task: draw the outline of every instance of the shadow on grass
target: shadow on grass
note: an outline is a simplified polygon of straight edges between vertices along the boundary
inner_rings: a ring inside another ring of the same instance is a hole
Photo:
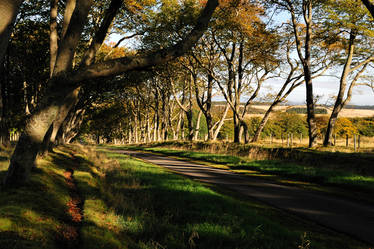
[[[124,231],[132,237],[138,243],[143,243],[149,246],[144,248],[152,248],[152,241],[157,243],[161,246],[171,248],[297,248],[300,236],[304,232],[301,227],[290,229],[260,215],[256,209],[249,208],[248,206],[229,197],[218,194],[207,188],[186,178],[163,171],[155,167],[131,159],[127,156],[109,153],[110,157],[120,160],[122,170],[127,171],[124,175],[121,170],[108,172],[105,181],[108,205],[113,206],[118,214],[123,216]],[[325,248],[321,244],[328,248],[330,243],[334,243],[335,248],[347,247],[344,240],[331,236],[326,239],[317,238],[313,243],[318,248]]]
[[[67,212],[67,203],[70,199],[69,191],[63,174],[66,170],[74,168],[92,173],[88,165],[89,161],[83,162],[82,159],[76,160],[73,159],[67,154],[58,151],[51,153],[43,160],[39,161],[38,167],[31,172],[30,180],[22,186],[4,188],[0,189],[0,248],[25,249],[33,248],[37,249],[42,248],[47,248],[52,249],[61,247],[57,239],[61,234],[62,228],[68,224],[71,219]],[[102,230],[102,234],[105,234],[105,228],[97,228],[94,223],[89,225],[97,230]],[[5,176],[6,170],[0,171],[0,180]],[[89,185],[84,188],[89,190]],[[105,248],[116,248],[114,247],[102,247]]]

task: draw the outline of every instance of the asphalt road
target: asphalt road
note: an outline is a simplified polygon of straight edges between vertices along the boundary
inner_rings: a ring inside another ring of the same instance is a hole
[[[305,218],[332,229],[336,231],[341,232],[368,243],[374,246],[374,206],[355,202],[355,201],[332,196],[315,191],[308,190],[292,186],[284,185],[260,178],[240,175],[226,170],[218,169],[154,154],[135,151],[115,151],[119,153],[124,153],[132,156],[169,169],[173,171],[190,177],[196,180],[207,183],[220,185],[228,189],[236,191],[244,195],[254,198],[263,202],[292,213],[300,217]]]

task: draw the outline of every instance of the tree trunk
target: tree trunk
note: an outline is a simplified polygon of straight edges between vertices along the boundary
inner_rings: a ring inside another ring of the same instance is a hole
[[[12,33],[14,22],[16,18],[20,5],[25,1],[23,0],[0,0],[0,65],[2,65],[4,60],[4,57],[6,53],[11,33]]]
[[[84,115],[85,113],[85,109],[80,109],[74,108],[74,109],[70,111],[67,117],[64,121],[62,125],[61,125],[56,137],[56,143],[59,144],[65,144],[70,143],[72,139],[74,139],[79,132],[79,130],[83,122]]]
[[[199,134],[200,130],[200,124],[202,113],[202,111],[199,111],[195,127],[194,140],[197,141],[198,139]]]
[[[10,137],[8,124],[6,116],[7,111],[6,108],[7,110],[6,100],[5,102],[6,97],[4,93],[5,91],[4,92],[5,87],[3,81],[2,84],[0,86],[0,144],[7,146],[10,144]]]
[[[177,124],[176,125],[176,130],[174,140],[178,140],[179,139],[179,135],[181,131],[181,128],[183,116],[183,112],[181,111],[180,111]]]
[[[252,142],[256,142],[258,141],[261,134],[266,124],[270,117],[270,115],[277,103],[274,102],[268,109],[264,115],[264,116],[261,121],[257,129],[256,130],[255,134],[251,141]]]
[[[58,48],[58,35],[57,26],[58,4],[59,0],[51,0],[50,15],[50,77],[52,77],[56,61]]]
[[[67,117],[71,109],[77,104],[78,100],[78,96],[80,89],[79,87],[68,94],[66,98],[66,102],[62,104],[59,108],[57,117],[56,118],[51,125],[51,133],[45,135],[49,137],[49,139],[45,138],[43,142],[42,148],[40,152],[41,154],[45,154],[49,151],[52,151],[54,146],[56,145],[56,137],[59,130],[61,126]]]
[[[181,126],[181,132],[180,130],[181,133],[181,137],[180,135],[181,139],[181,140],[185,140],[185,130],[184,132],[185,123],[183,115],[182,116],[181,123],[180,128]]]
[[[351,71],[350,67],[351,67],[354,51],[354,41],[356,37],[354,31],[351,31],[350,35],[348,51],[348,54],[344,67],[340,80],[339,91],[336,99],[335,104],[330,117],[325,135],[324,141],[322,145],[327,146],[330,144],[330,139],[337,119],[340,112],[344,106],[344,101],[343,101],[346,90],[347,84],[347,79]]]
[[[148,109],[146,116],[146,142],[149,143],[151,142],[151,135],[150,124],[150,120],[149,111]]]
[[[249,143],[249,138],[248,125],[243,121],[245,120],[241,120],[240,122],[240,126],[241,125],[244,137],[244,143],[247,144]]]
[[[362,1],[371,14],[374,19],[374,4],[369,0],[362,0]]]
[[[193,115],[191,108],[186,114],[188,123],[188,139],[189,141],[193,141],[194,134],[193,121],[192,123]]]
[[[7,174],[4,180],[4,185],[11,185],[25,182],[31,170],[34,166],[36,157],[40,150],[44,138],[53,121],[56,119],[59,110],[68,100],[69,93],[73,91],[73,89],[69,89],[69,86],[63,85],[64,79],[57,79],[49,83],[50,86],[47,90],[39,109],[27,120],[24,130],[17,144],[11,159]]]
[[[230,107],[228,103],[227,102],[222,118],[221,116],[221,120],[217,123],[217,127],[214,132],[212,140],[215,141],[217,139],[219,132],[225,121],[229,108]]]
[[[234,143],[240,143],[240,123],[238,119],[234,113]]]

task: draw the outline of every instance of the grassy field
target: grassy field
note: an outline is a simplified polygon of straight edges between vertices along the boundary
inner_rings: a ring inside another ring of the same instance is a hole
[[[0,248],[137,248],[141,249],[152,248],[241,248],[331,248],[370,248],[359,242],[298,219],[272,208],[240,197],[211,186],[206,186],[153,165],[118,154],[106,151],[106,155],[95,152],[93,148],[73,147],[59,147],[45,158],[38,160],[38,168],[32,172],[31,180],[25,186],[9,189],[0,189]],[[66,206],[71,197],[63,174],[70,169],[74,169],[74,180],[83,202],[82,211],[84,215],[79,227],[79,237],[72,247],[65,241],[71,239],[66,232],[70,217]],[[4,176],[10,151],[1,151],[0,168],[0,178]]]

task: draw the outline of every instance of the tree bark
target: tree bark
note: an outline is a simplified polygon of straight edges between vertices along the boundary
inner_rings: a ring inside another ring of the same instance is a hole
[[[72,15],[76,6],[76,1],[78,0],[67,0],[66,3],[64,14],[64,17],[62,26],[61,39],[64,39],[69,25],[71,20]]]
[[[27,120],[24,130],[17,144],[14,152],[11,158],[10,164],[5,178],[4,179],[4,184],[7,185],[21,184],[27,180],[31,170],[35,165],[35,160],[42,144],[44,138],[53,121],[56,119],[59,110],[59,106],[63,106],[67,102],[69,102],[69,94],[72,89],[67,86],[63,86],[64,78],[59,78],[60,82],[51,82],[50,86],[47,90],[38,110]]]
[[[227,103],[223,114],[220,120],[217,124],[217,128],[214,131],[214,132],[212,140],[215,141],[217,138],[221,128],[222,128],[223,125],[225,121],[228,111],[230,107],[228,103]]]
[[[311,0],[303,0],[302,3],[302,12],[306,27],[305,35],[304,48],[304,56],[302,53],[302,49],[303,43],[301,39],[297,29],[298,25],[295,14],[296,12],[294,8],[293,3],[289,0],[287,2],[291,16],[297,51],[299,58],[302,63],[306,88],[306,95],[307,117],[309,140],[309,147],[314,147],[316,144],[317,133],[317,129],[315,117],[315,105],[314,101],[313,88],[311,66],[311,56],[312,34],[313,15],[312,2]]]
[[[54,76],[53,75],[53,71],[55,66],[57,56],[58,46],[58,39],[57,22],[58,8],[58,4],[59,0],[51,0],[50,15],[50,77]]]
[[[66,102],[59,106],[58,110],[58,114],[55,119],[51,125],[51,131],[47,138],[44,139],[40,154],[45,154],[49,151],[52,151],[53,148],[56,143],[56,137],[59,130],[69,113],[72,108],[77,104],[78,100],[78,96],[80,89],[81,88],[78,88],[73,90],[73,91],[69,93],[66,99]]]
[[[348,49],[348,54],[346,60],[340,80],[339,90],[336,99],[328,124],[324,140],[323,145],[326,146],[330,145],[330,141],[339,113],[343,109],[347,102],[349,102],[352,96],[352,91],[357,81],[365,70],[369,62],[374,59],[373,57],[370,57],[364,61],[358,64],[351,68],[354,54],[356,33],[354,30],[351,30]],[[361,68],[353,78],[351,81],[347,91],[346,91],[350,74],[355,70],[359,68],[360,66]]]
[[[3,63],[5,54],[6,54],[10,36],[12,32],[14,23],[20,6],[24,1],[25,0],[0,0],[0,65]]]
[[[362,1],[371,14],[374,19],[374,4],[369,0],[362,0]]]
[[[202,113],[201,109],[198,114],[198,117],[197,118],[195,127],[194,140],[197,141],[198,139],[199,134],[200,130],[200,124]]]

